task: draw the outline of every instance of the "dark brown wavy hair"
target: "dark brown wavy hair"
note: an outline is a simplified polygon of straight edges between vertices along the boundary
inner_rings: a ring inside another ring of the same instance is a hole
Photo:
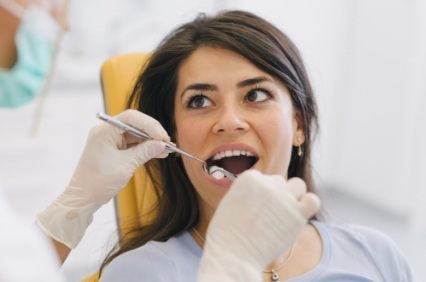
[[[137,109],[151,116],[159,121],[174,141],[175,133],[174,105],[179,65],[201,46],[210,46],[228,49],[245,57],[259,68],[283,82],[289,90],[292,102],[301,120],[305,136],[302,157],[298,156],[296,147],[293,148],[289,167],[287,173],[288,177],[300,177],[307,183],[309,192],[314,190],[312,178],[311,159],[311,148],[312,136],[318,126],[316,105],[305,68],[298,50],[287,36],[269,22],[251,13],[242,11],[226,11],[212,17],[201,14],[194,20],[179,27],[173,31],[161,42],[144,67],[133,89],[129,102],[129,107]],[[156,218],[152,223],[142,226],[136,226],[129,232],[123,235],[120,241],[110,252],[101,266],[101,270],[117,256],[141,246],[152,240],[157,241],[165,241],[195,225],[199,217],[199,209],[195,190],[185,171],[180,158],[170,156],[165,159],[153,160],[146,164],[147,172],[154,184],[158,200],[156,208]]]

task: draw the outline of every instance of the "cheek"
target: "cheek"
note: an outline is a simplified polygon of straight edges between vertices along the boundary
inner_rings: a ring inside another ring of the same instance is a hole
[[[265,148],[267,161],[266,164],[266,169],[271,173],[282,174],[287,172],[291,156],[294,132],[291,114],[282,113],[278,113],[269,115],[262,120],[262,124],[259,128],[259,135]]]
[[[204,146],[207,132],[206,126],[199,122],[194,122],[194,119],[190,118],[182,119],[176,121],[176,142],[178,147],[196,156],[200,157],[202,150]],[[202,166],[199,162],[183,157],[182,159],[184,166],[185,170],[192,181],[194,181],[193,177],[198,174],[200,174],[196,172],[199,171]]]
[[[195,121],[188,119],[187,120],[183,120],[177,123],[176,131],[176,138],[177,146],[182,149],[194,154],[197,154],[200,145],[204,137],[204,131],[203,126],[199,126]]]

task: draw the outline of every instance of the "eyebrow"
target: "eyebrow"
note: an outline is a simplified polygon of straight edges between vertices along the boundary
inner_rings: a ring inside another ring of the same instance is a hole
[[[182,91],[181,96],[182,97],[185,93],[186,91],[191,90],[197,90],[210,91],[214,91],[218,89],[217,86],[213,85],[214,84],[200,83],[195,83],[188,86]]]
[[[191,90],[214,91],[215,91],[219,88],[215,85],[206,83],[193,83],[195,84],[191,84],[184,89],[181,94],[181,98],[183,96],[186,91]],[[241,88],[257,84],[261,82],[267,81],[271,81],[272,83],[272,80],[266,77],[255,77],[253,78],[247,79],[240,82],[237,85],[238,88]]]
[[[257,84],[261,82],[267,81],[271,81],[272,83],[272,80],[266,77],[254,77],[256,78],[251,78],[240,82],[236,85],[240,88],[249,86]]]

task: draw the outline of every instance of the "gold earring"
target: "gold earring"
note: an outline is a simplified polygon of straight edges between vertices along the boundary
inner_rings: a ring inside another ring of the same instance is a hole
[[[303,151],[302,147],[303,141],[301,136],[298,136],[297,139],[297,141],[299,144],[297,153],[299,157],[302,157],[303,155]]]
[[[297,153],[299,157],[302,157],[303,155],[302,145],[299,145],[298,148],[298,152]]]

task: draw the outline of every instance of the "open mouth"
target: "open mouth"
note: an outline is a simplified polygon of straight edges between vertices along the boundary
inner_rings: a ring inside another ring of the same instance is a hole
[[[259,158],[252,153],[248,151],[244,150],[227,150],[218,153],[206,160],[207,166],[211,167],[215,166],[220,167],[236,175],[237,175],[249,169],[255,165]]]

